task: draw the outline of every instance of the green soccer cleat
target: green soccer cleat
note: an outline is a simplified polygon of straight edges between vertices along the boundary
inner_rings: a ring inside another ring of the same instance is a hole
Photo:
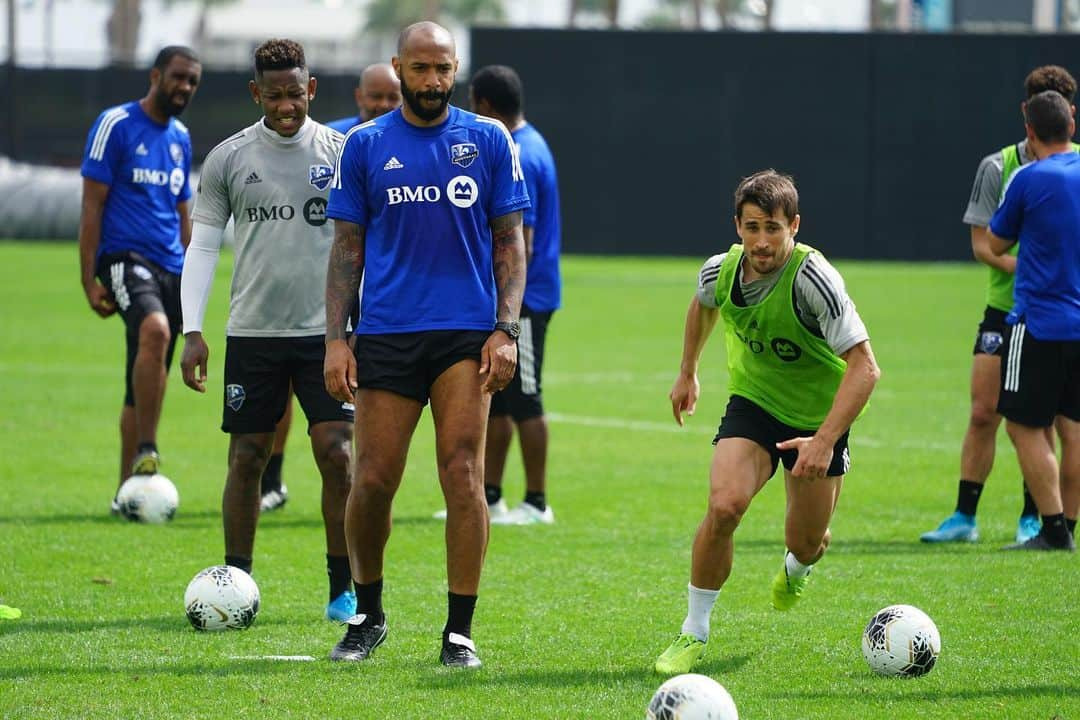
[[[704,656],[707,644],[694,636],[686,633],[681,633],[656,661],[654,668],[657,673],[664,675],[677,675],[690,672],[691,668]]]
[[[801,578],[788,578],[786,563],[774,578],[772,585],[772,604],[775,609],[783,611],[791,609],[799,600],[809,580],[810,574],[805,575]]]

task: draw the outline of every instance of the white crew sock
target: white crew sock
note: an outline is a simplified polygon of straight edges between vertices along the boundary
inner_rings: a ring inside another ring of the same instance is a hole
[[[786,573],[789,578],[796,579],[803,578],[811,572],[813,565],[805,565],[798,561],[791,551],[786,551],[785,560]]]
[[[720,590],[700,589],[688,583],[688,613],[682,625],[681,632],[685,634],[689,634],[704,642],[708,642],[711,611],[719,594]]]

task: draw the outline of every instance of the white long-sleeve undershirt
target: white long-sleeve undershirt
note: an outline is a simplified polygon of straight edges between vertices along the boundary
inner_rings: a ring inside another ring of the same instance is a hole
[[[223,239],[224,229],[195,221],[193,225],[191,241],[187,249],[181,279],[181,305],[184,333],[201,332],[214,275]]]

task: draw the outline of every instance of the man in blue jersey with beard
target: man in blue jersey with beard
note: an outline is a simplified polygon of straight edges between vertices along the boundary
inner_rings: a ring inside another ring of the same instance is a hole
[[[450,667],[475,668],[481,665],[470,635],[488,533],[488,514],[483,489],[484,441],[491,394],[507,387],[516,369],[520,311],[527,273],[521,211],[529,207],[527,190],[510,133],[502,123],[448,106],[458,65],[454,40],[444,27],[425,21],[403,29],[393,63],[405,101],[401,109],[350,130],[339,156],[327,213],[336,223],[328,268],[325,379],[329,392],[342,401],[356,400],[355,472],[346,512],[346,531],[358,612],[348,620],[346,634],[329,655],[333,660],[362,661],[387,637],[387,624],[382,602],[385,546],[390,533],[392,501],[404,471],[409,443],[425,403],[431,401],[439,476],[447,508],[448,618],[443,630],[440,662]],[[363,293],[354,355],[346,340],[346,323],[363,275]]]
[[[188,129],[176,119],[191,101],[201,78],[201,64],[191,48],[170,45],[159,52],[150,73],[150,89],[144,98],[104,110],[90,130],[82,163],[83,191],[79,231],[79,248],[82,286],[91,309],[103,319],[118,311],[126,327],[125,393],[120,418],[121,449],[120,484],[130,475],[158,473],[160,462],[157,446],[157,434],[169,366],[181,324],[179,289],[185,249],[191,238],[189,179],[192,151]],[[112,512],[121,511],[114,497]]]
[[[1025,482],[1042,516],[1042,528],[1036,536],[1005,549],[1076,551],[1073,536],[1080,507],[1080,232],[1080,157],[1069,142],[1076,129],[1069,101],[1051,89],[1029,98],[1025,111],[1028,146],[1038,160],[1016,171],[989,226],[991,251],[1003,256],[1015,242],[1020,242],[1015,274],[1014,305],[1006,320],[1009,324],[1001,373],[1002,384],[997,411],[1006,418],[1006,429],[1015,447]],[[1056,420],[1061,440],[1061,471],[1047,432]]]

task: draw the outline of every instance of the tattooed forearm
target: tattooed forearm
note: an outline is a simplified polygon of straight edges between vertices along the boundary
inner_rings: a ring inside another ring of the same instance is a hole
[[[357,300],[357,295],[364,266],[364,249],[365,229],[356,224],[335,219],[335,234],[329,257],[326,288],[326,340],[345,339],[347,319]]]
[[[525,286],[526,270],[526,259],[525,244],[522,225],[522,213],[518,211],[493,219],[490,223],[493,240],[493,268],[497,294],[496,316],[499,321],[518,320]]]

